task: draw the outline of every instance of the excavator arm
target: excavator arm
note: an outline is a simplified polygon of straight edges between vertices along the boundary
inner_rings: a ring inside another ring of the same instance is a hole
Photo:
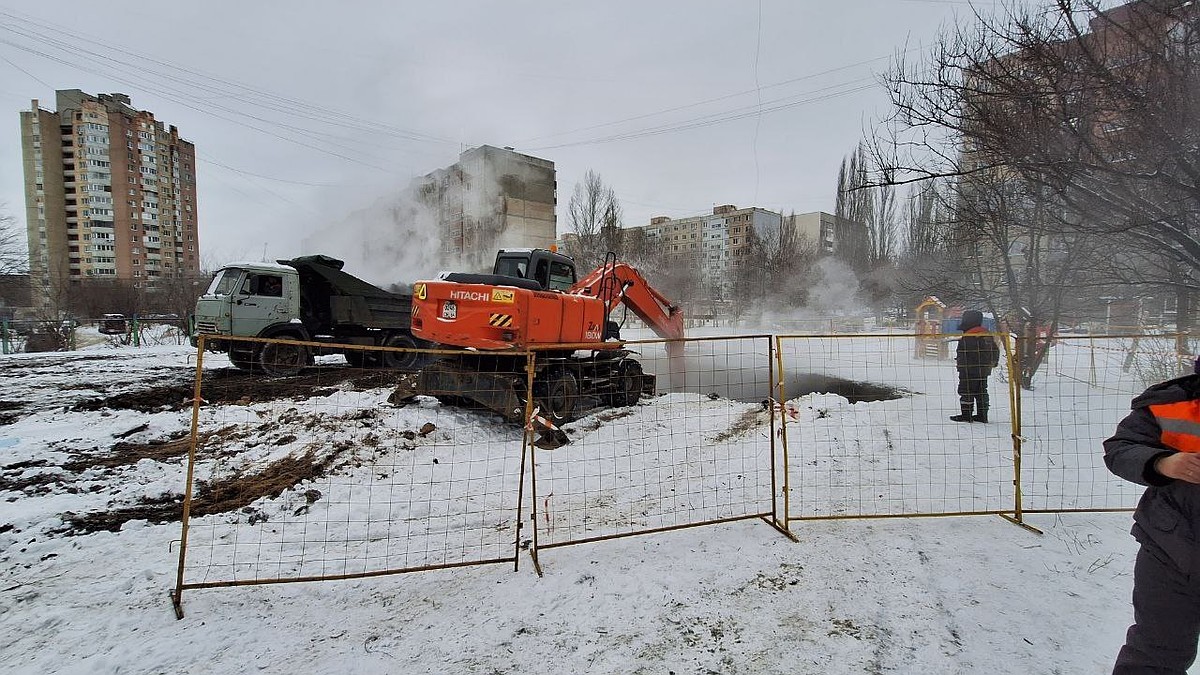
[[[609,313],[622,303],[628,307],[660,337],[668,339],[682,339],[684,335],[684,320],[682,311],[648,283],[636,269],[627,264],[610,261],[582,278],[570,288],[569,293],[598,297],[603,301]],[[682,343],[670,343],[667,352],[682,351]]]

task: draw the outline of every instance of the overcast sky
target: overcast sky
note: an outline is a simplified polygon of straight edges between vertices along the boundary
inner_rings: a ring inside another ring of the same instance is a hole
[[[200,232],[204,265],[296,254],[303,236],[396,191],[412,178],[455,162],[460,150],[480,144],[512,147],[557,163],[560,234],[572,188],[588,168],[597,171],[622,199],[626,225],[643,225],[652,215],[693,216],[725,203],[790,212],[833,211],[838,164],[888,107],[877,77],[897,52],[927,46],[951,21],[971,14],[970,4],[956,0],[775,0],[570,3],[562,0],[513,2],[242,2],[150,3],[116,0],[100,3],[0,1],[0,104],[9,120],[0,136],[0,201],[24,225],[18,113],[35,98],[53,110],[55,89],[79,88],[91,94],[121,92],[197,145]]]

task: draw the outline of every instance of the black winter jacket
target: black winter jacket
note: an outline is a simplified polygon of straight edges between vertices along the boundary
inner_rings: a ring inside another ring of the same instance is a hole
[[[965,369],[980,372],[985,376],[999,363],[999,349],[993,337],[977,333],[982,332],[982,328],[976,328],[968,331],[959,339],[955,357],[956,365],[959,369]]]
[[[1161,437],[1162,429],[1148,406],[1200,398],[1200,375],[1190,375],[1152,386],[1132,401],[1132,412],[1120,422],[1114,435],[1104,442],[1105,462],[1110,471],[1118,476],[1135,483],[1148,486],[1135,511],[1132,533],[1141,543],[1152,543],[1161,549],[1184,570],[1190,570],[1197,552],[1195,532],[1200,525],[1200,485],[1172,479],[1160,474],[1153,469],[1155,461],[1177,451],[1163,444]]]

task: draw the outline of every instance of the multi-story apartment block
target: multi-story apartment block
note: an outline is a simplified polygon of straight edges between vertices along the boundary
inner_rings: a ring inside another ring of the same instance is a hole
[[[865,225],[826,212],[812,212],[792,215],[786,219],[786,226],[794,231],[797,235],[806,239],[816,245],[818,253],[829,255],[838,253],[851,255],[855,251],[864,251],[867,244],[867,234]]]
[[[731,270],[740,266],[748,254],[753,231],[765,232],[778,229],[782,221],[780,214],[756,207],[738,209],[735,205],[715,206],[711,214],[674,219],[660,216],[652,218],[649,225],[625,229],[643,231],[648,239],[657,242],[656,247],[661,250],[669,263],[698,265],[706,279],[727,279]]]
[[[21,112],[21,126],[31,281],[44,297],[67,287],[66,282],[84,284],[97,279],[129,280],[136,286],[153,286],[158,279],[199,274],[199,251],[194,145],[180,137],[177,128],[155,120],[153,113],[132,108],[130,97],[118,93],[95,96],[76,89],[56,91],[56,111],[43,110],[34,99],[30,110]]]
[[[443,262],[459,269],[490,269],[497,248],[530,247],[547,248],[556,241],[556,165],[551,161],[515,152],[511,149],[485,145],[462,152],[457,163],[416,179],[412,187],[422,205],[433,211],[436,218]]]

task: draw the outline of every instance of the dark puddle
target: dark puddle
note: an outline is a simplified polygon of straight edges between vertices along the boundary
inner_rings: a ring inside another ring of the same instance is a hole
[[[785,392],[789,399],[815,393],[833,394],[845,398],[851,403],[884,401],[899,399],[917,393],[902,388],[862,381],[856,381],[827,375],[812,373],[789,374],[785,379]]]

